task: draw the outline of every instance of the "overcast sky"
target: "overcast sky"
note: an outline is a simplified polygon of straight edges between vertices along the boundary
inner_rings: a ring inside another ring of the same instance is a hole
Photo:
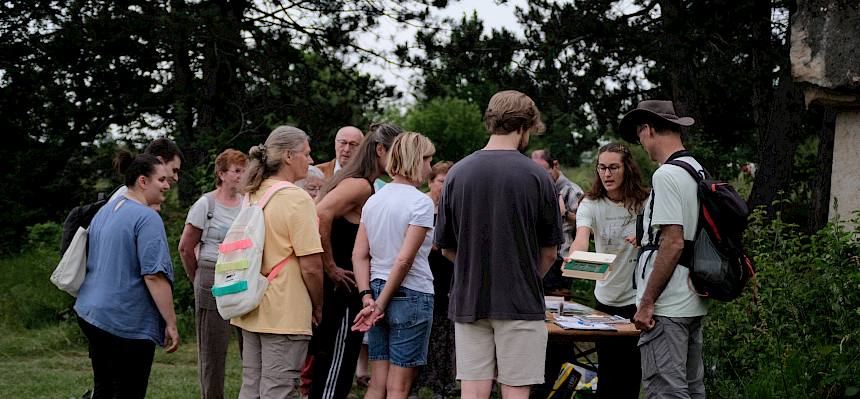
[[[514,14],[515,7],[527,8],[527,0],[508,0],[502,5],[493,0],[462,0],[452,2],[444,9],[434,9],[431,15],[431,20],[437,19],[450,18],[456,21],[475,12],[484,24],[486,34],[493,29],[504,27],[510,31],[522,35],[522,30]],[[397,24],[394,20],[382,18],[378,27],[373,32],[359,35],[359,41],[361,45],[384,51],[392,51],[398,43],[413,43],[416,29]],[[414,70],[398,67],[382,61],[357,65],[360,70],[379,77],[384,83],[395,86],[400,91],[404,93],[406,101],[413,101],[414,88],[410,86],[410,79],[416,74]]]

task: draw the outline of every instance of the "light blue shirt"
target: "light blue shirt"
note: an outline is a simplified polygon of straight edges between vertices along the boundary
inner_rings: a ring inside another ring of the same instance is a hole
[[[165,324],[145,283],[143,276],[163,273],[173,284],[173,270],[163,223],[159,215],[152,209],[122,196],[102,206],[93,219],[88,230],[88,248],[87,273],[78,295],[74,308],[79,316],[92,325],[109,333],[123,338],[150,340],[159,345],[163,343]]]

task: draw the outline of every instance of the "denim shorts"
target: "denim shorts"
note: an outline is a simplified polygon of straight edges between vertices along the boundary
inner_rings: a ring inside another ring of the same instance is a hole
[[[431,329],[432,325],[434,296],[430,294],[424,293],[401,287],[392,299],[385,310],[384,317],[373,327],[367,332],[369,355],[369,360],[386,360],[397,367],[410,368],[426,364]],[[378,298],[383,289],[385,281],[380,279],[374,279],[370,285],[374,298]]]

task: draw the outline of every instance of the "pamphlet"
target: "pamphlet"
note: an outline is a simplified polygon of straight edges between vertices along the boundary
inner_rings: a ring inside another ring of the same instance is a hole
[[[555,324],[564,329],[590,330],[609,331],[616,331],[616,329],[608,324],[591,322],[583,320],[580,316],[560,316],[555,318]]]

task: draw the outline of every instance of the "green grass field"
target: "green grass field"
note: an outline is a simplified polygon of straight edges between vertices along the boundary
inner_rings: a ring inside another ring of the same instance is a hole
[[[54,287],[48,279],[59,258],[52,246],[35,244],[20,255],[0,259],[0,376],[0,398],[80,398],[92,385],[92,372],[85,339],[75,321],[71,306],[75,299]],[[196,345],[192,339],[193,331],[184,331],[180,348],[175,354],[165,354],[162,349],[157,349],[150,379],[148,398],[199,398],[196,370]],[[241,381],[241,366],[236,343],[232,342],[227,368],[226,391],[227,397],[237,397]]]
[[[55,327],[47,327],[35,330],[17,331],[5,329],[0,337],[0,373],[4,376],[0,381],[0,398],[80,398],[92,385],[92,373],[85,343],[77,326],[71,323],[63,323]],[[182,343],[179,350],[171,355],[158,348],[154,359],[147,398],[198,398],[196,349],[194,341]],[[227,397],[237,397],[241,382],[241,364],[236,343],[232,341],[228,359],[225,393]]]

